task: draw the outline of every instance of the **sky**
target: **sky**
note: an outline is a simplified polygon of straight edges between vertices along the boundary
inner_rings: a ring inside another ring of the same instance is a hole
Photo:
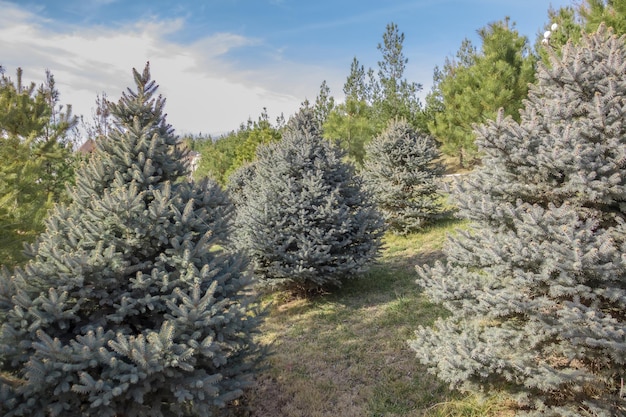
[[[322,82],[326,81],[336,101],[343,101],[342,89],[354,57],[367,68],[377,69],[380,53],[377,48],[389,23],[395,23],[405,36],[403,51],[408,60],[405,78],[423,85],[422,98],[431,89],[434,66],[440,66],[457,52],[464,37],[480,46],[477,29],[509,16],[517,30],[533,44],[548,22],[548,9],[575,4],[573,0],[186,0],[18,0],[14,1],[0,0],[0,64],[12,78],[17,68],[22,67],[24,81],[43,83],[47,68],[54,76],[62,104],[72,104],[74,114],[82,115],[87,123],[92,119],[97,95],[105,94],[116,102],[126,88],[134,86],[132,69],[142,70],[149,61],[151,74],[166,102],[167,120],[179,135],[216,135],[236,129],[249,119],[256,120],[265,108],[272,120],[282,114],[287,118],[297,110],[305,99],[314,101]]]

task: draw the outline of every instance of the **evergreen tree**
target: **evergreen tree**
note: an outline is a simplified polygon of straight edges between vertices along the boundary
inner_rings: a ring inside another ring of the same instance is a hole
[[[405,234],[417,231],[427,222],[442,213],[441,197],[438,193],[437,179],[443,174],[444,168],[439,160],[440,156],[437,143],[432,137],[418,132],[406,121],[392,120],[383,132],[372,140],[366,147],[367,156],[362,174],[368,187],[372,192],[375,202],[382,213],[389,229],[397,234]]]
[[[447,241],[447,262],[419,268],[420,281],[429,296],[449,309],[452,315],[437,322],[433,328],[420,328],[411,344],[421,362],[454,387],[465,389],[506,389],[519,404],[521,413],[545,416],[626,416],[626,405],[621,387],[626,361],[626,233],[626,37],[610,36],[602,25],[596,34],[584,35],[580,46],[568,42],[560,57],[552,52],[550,66],[540,65],[537,74],[538,84],[532,86],[519,123],[501,113],[497,119],[477,129],[478,143],[484,155],[483,167],[475,171],[467,181],[458,182],[454,196],[461,213],[473,222],[474,228]]]
[[[344,279],[356,276],[365,270],[379,252],[383,222],[350,165],[342,161],[343,153],[321,137],[318,125],[311,110],[303,109],[288,122],[282,141],[259,148],[252,178],[244,181],[243,192],[245,200],[238,206],[236,220],[237,244],[249,254],[256,275],[262,284],[268,287],[278,287],[303,292],[340,285]]]
[[[350,72],[344,84],[343,91],[347,102],[349,99],[365,102],[370,102],[371,98],[367,86],[365,77],[366,75],[364,67],[358,60],[355,56],[350,67]]]
[[[270,121],[266,110],[264,107],[263,111],[256,122],[249,123],[246,133],[246,140],[235,149],[235,158],[232,164],[226,172],[227,178],[240,167],[253,161],[256,157],[256,151],[259,146],[265,144],[279,141],[281,137],[280,131],[280,127],[274,127]]]
[[[255,174],[255,160],[240,167],[236,170],[228,177],[228,181],[226,187],[230,199],[236,207],[237,207],[244,203],[247,198],[245,186],[251,181]]]
[[[245,143],[248,137],[248,129],[243,123],[237,131],[232,131],[223,136],[216,138],[210,136],[206,137],[196,138],[193,146],[201,155],[199,166],[194,173],[194,178],[210,177],[223,186],[227,181],[228,175],[233,171],[232,167],[235,163],[236,155],[236,150]]]
[[[242,123],[237,131],[233,131],[221,137],[215,139],[210,137],[195,140],[195,144],[190,147],[199,152],[201,156],[200,163],[194,175],[197,179],[208,176],[224,186],[228,183],[229,177],[242,166],[252,162],[256,157],[256,150],[259,145],[278,141],[281,136],[280,132],[284,125],[284,119],[282,115],[276,118],[276,124],[272,124],[265,108],[256,122],[250,118],[246,123]]]
[[[548,43],[558,54],[561,48],[570,40],[576,44],[580,42],[583,32],[594,33],[602,23],[611,28],[616,36],[626,35],[626,0],[583,0],[575,6],[565,6],[556,10],[551,7],[548,11],[548,20],[538,37],[535,48],[544,63],[548,66],[550,61],[548,52],[542,47]]]
[[[575,8],[571,6],[556,9],[550,8],[548,11],[548,23],[545,24],[543,30],[537,37],[535,45],[535,50],[537,54],[542,60],[544,65],[549,65],[550,61],[550,54],[545,46],[549,44],[552,50],[558,54],[566,43],[570,40],[575,43],[579,42],[582,36],[583,28],[579,20],[577,12]]]
[[[351,64],[350,71],[343,88],[345,102],[335,106],[328,116],[324,125],[324,137],[335,142],[347,152],[348,156],[358,167],[362,166],[365,155],[365,147],[377,134],[383,130],[389,121],[398,118],[407,120],[415,129],[426,130],[426,122],[417,93],[422,89],[421,83],[409,82],[405,77],[405,70],[408,60],[403,51],[404,34],[400,33],[397,24],[391,23],[386,26],[382,43],[377,44],[383,58],[378,62],[378,73],[371,68],[366,71],[355,56]]]
[[[338,104],[329,115],[323,126],[323,136],[333,142],[339,147],[345,151],[349,160],[359,167],[362,166],[365,155],[365,146],[376,133],[379,129],[373,115],[372,107],[364,101],[348,98],[345,103]]]
[[[110,108],[110,104],[107,98],[107,94],[103,92],[96,96],[95,105],[96,105],[95,109],[92,109],[91,121],[87,122],[83,121],[83,127],[89,140],[97,140],[107,136],[112,127]]]
[[[35,83],[24,84],[22,78],[22,70],[18,68],[16,82],[4,75],[0,75],[0,264],[8,266],[24,262],[23,243],[32,242],[36,235],[43,230],[43,219],[53,204],[64,199],[66,184],[73,182],[75,161],[68,133],[75,127],[77,120],[71,113],[71,106],[65,111],[58,105],[59,93],[55,88],[53,75],[48,71],[46,83],[37,88]]]
[[[588,32],[593,32],[603,23],[612,29],[616,35],[620,35],[626,34],[626,0],[585,0],[579,7],[579,12],[585,24],[585,30]]]
[[[55,80],[53,74],[48,70],[46,70],[46,80],[39,90],[39,94],[44,97],[50,110],[50,116],[46,121],[44,128],[44,141],[49,142],[57,142],[64,143],[71,142],[73,138],[71,136],[75,133],[79,120],[78,116],[72,115],[72,104],[64,105],[60,104],[60,93],[57,89]]]
[[[327,84],[325,79],[320,86],[320,90],[316,98],[315,103],[313,107],[314,116],[316,120],[320,127],[323,126],[332,110],[334,109],[335,105],[334,97],[330,93],[330,89]]]
[[[349,160],[359,167],[362,166],[365,155],[365,145],[375,134],[378,128],[374,119],[371,104],[371,92],[366,80],[366,72],[355,56],[350,66],[350,72],[342,88],[345,95],[345,101],[333,107],[326,117],[323,124],[323,136],[333,142],[345,151]]]
[[[141,73],[133,71],[137,90],[128,89],[111,109],[114,126],[107,137],[99,139],[94,155],[79,169],[70,204],[57,206],[46,221],[46,230],[31,248],[32,260],[22,269],[0,273],[0,321],[0,414],[6,417],[93,416],[209,416],[240,395],[249,380],[260,348],[251,340],[260,316],[255,314],[241,255],[222,251],[229,228],[232,206],[216,184],[207,180],[197,183],[185,180],[186,169],[177,139],[163,114],[164,98],[155,95],[157,88],[147,68]]]
[[[405,77],[405,71],[408,60],[403,51],[404,35],[395,23],[391,23],[386,26],[386,30],[383,36],[383,42],[378,44],[377,48],[381,52],[382,60],[378,61],[378,81],[380,95],[374,98],[373,104],[381,125],[385,126],[391,120],[399,118],[407,120],[413,127],[422,130],[426,129],[422,113],[422,107],[417,94],[422,89],[422,85],[414,82],[409,82]]]
[[[463,41],[456,60],[449,61],[444,68],[439,81],[434,87],[434,95],[430,104],[444,109],[432,115],[428,130],[442,143],[442,151],[447,154],[459,157],[460,165],[465,167],[470,165],[476,155],[475,138],[472,125],[494,118],[501,107],[506,114],[519,121],[519,110],[528,90],[528,84],[534,81],[534,66],[535,58],[531,53],[526,37],[520,36],[508,19],[488,25],[478,31],[483,45],[479,53],[468,40]]]

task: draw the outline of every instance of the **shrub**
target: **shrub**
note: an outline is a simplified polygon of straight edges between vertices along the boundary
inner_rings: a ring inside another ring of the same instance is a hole
[[[426,224],[439,216],[442,212],[441,196],[438,192],[437,180],[441,178],[444,168],[439,160],[440,156],[436,141],[428,135],[418,133],[407,121],[391,120],[384,131],[373,139],[366,147],[366,158],[362,174],[368,187],[372,192],[375,202],[384,216],[388,229],[397,234],[405,234],[418,231]]]
[[[364,271],[379,252],[383,230],[383,221],[363,187],[352,166],[342,161],[342,152],[322,138],[311,112],[305,109],[291,119],[280,142],[259,148],[252,177],[245,180],[241,192],[244,197],[237,209],[236,224],[238,245],[249,254],[256,276],[267,287],[279,287],[304,292],[342,284],[342,280],[355,276]]]

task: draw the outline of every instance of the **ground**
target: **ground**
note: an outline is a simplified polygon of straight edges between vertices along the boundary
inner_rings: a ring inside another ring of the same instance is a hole
[[[347,283],[340,289],[308,298],[298,298],[286,293],[277,293],[265,298],[265,303],[271,303],[269,316],[262,329],[263,341],[272,345],[272,354],[266,361],[267,368],[258,378],[255,385],[244,400],[243,414],[252,417],[310,417],[445,416],[509,416],[513,414],[499,394],[483,397],[452,392],[440,381],[419,364],[407,343],[419,325],[428,325],[445,313],[444,309],[429,302],[419,289],[415,265],[433,262],[444,257],[441,250],[446,235],[466,225],[463,221],[448,219],[417,234],[404,237],[389,235],[385,238],[385,247],[379,263],[368,273]]]

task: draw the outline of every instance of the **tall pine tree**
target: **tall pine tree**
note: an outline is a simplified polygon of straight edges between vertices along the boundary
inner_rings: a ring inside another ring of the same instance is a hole
[[[405,71],[408,60],[403,51],[404,35],[395,23],[388,23],[382,41],[377,47],[383,57],[378,63],[378,72],[371,68],[366,71],[355,56],[350,67],[350,71],[343,88],[345,102],[337,105],[329,112],[324,125],[324,137],[334,141],[347,152],[349,158],[360,168],[364,161],[366,144],[386,127],[390,120],[403,119],[417,129],[426,130],[426,121],[420,100],[417,95],[422,90],[422,85],[415,82],[409,82],[405,77]]]
[[[457,54],[457,60],[448,60],[442,71],[436,70],[435,85],[427,101],[431,109],[426,110],[430,117],[429,130],[442,144],[442,151],[449,155],[458,157],[460,165],[464,167],[471,165],[476,156],[475,137],[472,126],[494,118],[501,107],[507,115],[519,121],[519,110],[522,106],[522,100],[526,97],[529,83],[533,82],[535,57],[531,53],[527,38],[520,35],[508,18],[503,21],[492,23],[482,28],[478,31],[482,44],[480,51],[476,50],[469,40],[464,40]]]
[[[163,115],[164,98],[158,96],[147,65],[143,72],[133,71],[137,90],[128,89],[110,110],[116,127],[98,141],[94,155],[80,168],[69,205],[58,205],[47,220],[46,230],[32,247],[32,260],[22,269],[0,273],[0,301],[2,326],[0,332],[0,413],[4,416],[210,416],[240,395],[250,378],[259,349],[252,340],[260,316],[254,314],[242,257],[219,249],[225,246],[232,206],[216,184],[207,180],[197,183],[185,180],[186,169],[177,138]]]
[[[353,167],[342,160],[343,152],[321,137],[313,111],[304,107],[288,122],[282,141],[259,148],[257,159],[242,177],[243,189],[236,194],[246,198],[238,198],[236,227],[238,244],[249,254],[255,273],[263,285],[303,292],[340,285],[345,279],[357,276],[366,269],[379,252],[383,230],[383,221],[354,171]]]
[[[404,119],[416,129],[426,130],[426,125],[423,117],[421,103],[417,95],[422,89],[422,85],[415,82],[409,82],[405,77],[405,71],[408,60],[403,51],[405,35],[399,31],[397,24],[389,23],[383,36],[383,42],[378,44],[377,48],[382,56],[382,60],[378,62],[378,74],[377,87],[369,87],[373,92],[380,91],[378,95],[374,94],[373,101],[374,112],[379,121],[382,130],[390,120],[399,119]]]
[[[478,143],[484,155],[484,166],[458,185],[454,194],[461,213],[473,222],[474,229],[447,241],[447,262],[419,269],[421,283],[430,297],[451,311],[450,317],[439,320],[433,328],[420,328],[411,344],[421,362],[454,387],[465,389],[506,389],[518,403],[522,414],[549,416],[626,416],[626,402],[622,385],[626,364],[626,97],[626,39],[609,35],[603,26],[594,35],[585,35],[580,45],[566,44],[561,57],[552,52],[550,66],[539,65],[537,86],[532,86],[519,123],[504,115],[477,129]]]

